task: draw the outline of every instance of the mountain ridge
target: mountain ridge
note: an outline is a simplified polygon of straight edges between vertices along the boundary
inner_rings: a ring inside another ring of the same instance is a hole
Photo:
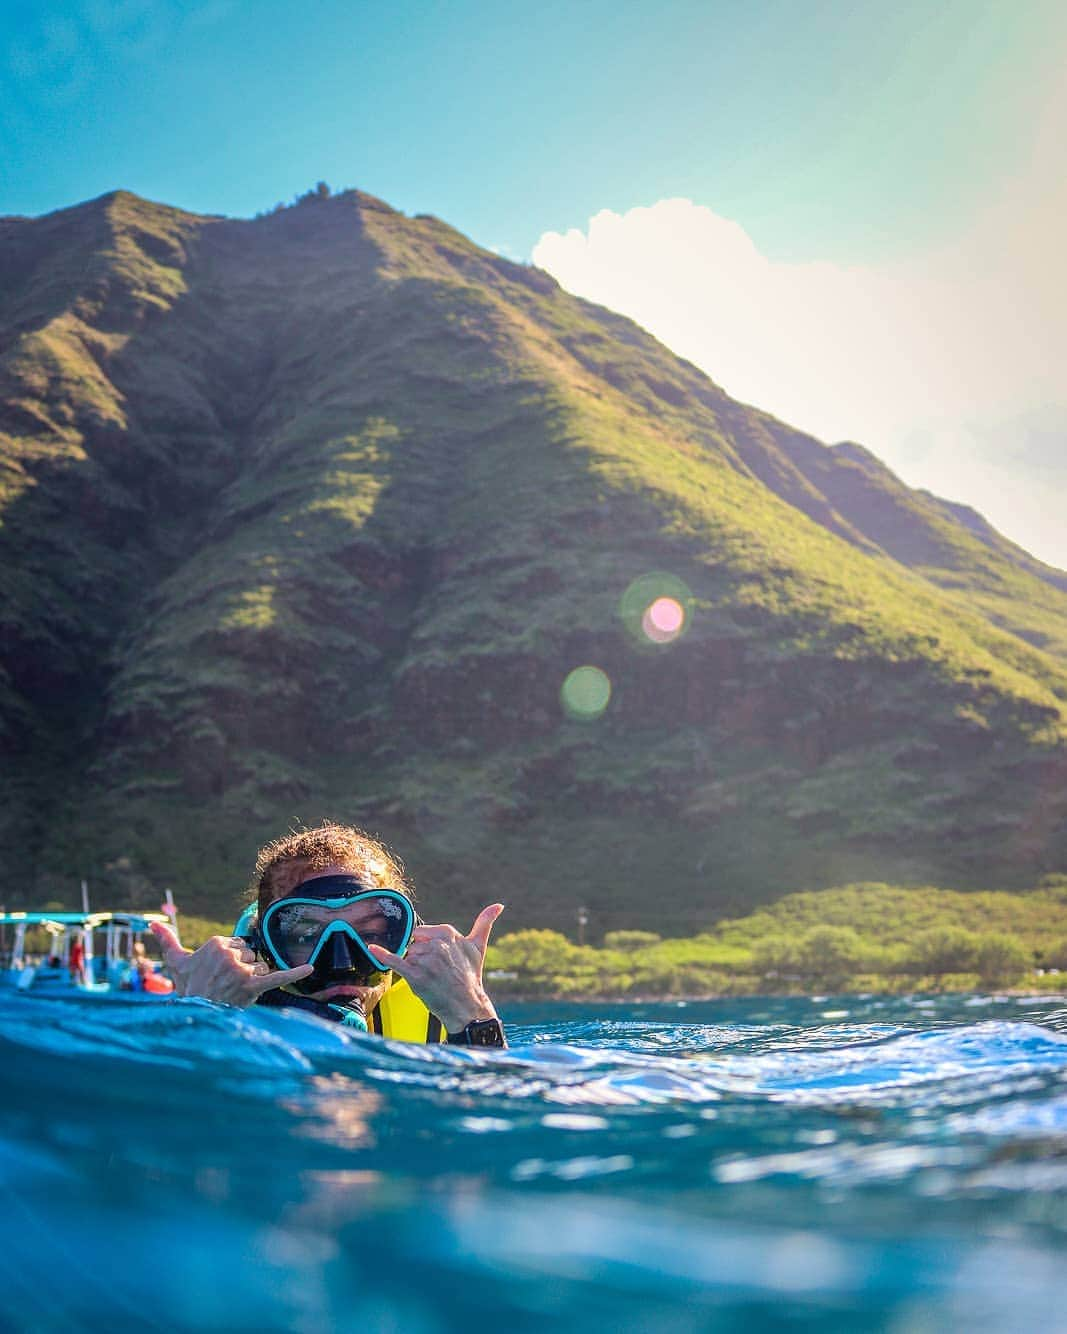
[[[13,782],[5,830],[34,885],[129,858],[152,883],[202,877],[185,895],[208,909],[233,893],[256,841],[294,819],[354,818],[386,831],[451,910],[476,905],[475,879],[505,876],[523,920],[552,924],[571,912],[564,885],[537,897],[564,845],[604,923],[638,921],[636,893],[613,886],[612,860],[644,881],[666,862],[678,885],[670,910],[685,927],[786,889],[886,873],[967,885],[991,871],[1014,883],[1062,864],[1067,596],[997,534],[996,542],[846,446],[828,447],[741,403],[623,317],[565,294],[549,276],[482,250],[434,217],[409,218],[355,191],[247,220],[191,215],[120,192],[40,220],[0,221],[0,486],[4,652],[0,715]],[[674,645],[636,644],[620,626],[617,604],[628,583],[661,568],[692,588],[689,631]],[[600,722],[575,722],[559,712],[559,684],[583,660],[605,666],[616,692]],[[646,847],[641,824],[671,829],[670,847]]]

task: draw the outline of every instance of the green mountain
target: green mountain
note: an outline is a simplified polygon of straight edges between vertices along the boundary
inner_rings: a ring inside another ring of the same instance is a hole
[[[67,895],[84,874],[109,898],[172,886],[187,909],[224,914],[245,882],[257,844],[299,820],[352,819],[385,834],[415,873],[426,912],[463,918],[495,896],[510,904],[508,925],[572,926],[576,904],[589,906],[592,931],[620,926],[689,931],[794,890],[861,880],[1013,888],[1067,863],[1067,575],[1040,565],[969,510],[909,489],[859,445],[827,446],[730,397],[628,320],[564,293],[547,274],[485,252],[432,216],[407,217],[356,191],[241,220],[196,216],[119,193],[37,219],[0,219],[0,811],[9,904]],[[611,702],[598,718],[568,717],[559,693],[570,670],[590,663],[608,674]],[[670,643],[649,643],[633,626],[659,591],[685,604],[686,631]]]

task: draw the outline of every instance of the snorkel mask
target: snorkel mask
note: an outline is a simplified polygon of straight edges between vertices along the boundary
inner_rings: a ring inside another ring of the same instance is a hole
[[[409,899],[395,888],[371,888],[353,875],[335,875],[313,878],[271,904],[262,914],[254,943],[261,956],[276,969],[288,969],[311,963],[315,971],[290,987],[305,995],[337,985],[374,985],[382,978],[382,967],[366,947],[377,944],[400,956],[407,949],[417,918]]]

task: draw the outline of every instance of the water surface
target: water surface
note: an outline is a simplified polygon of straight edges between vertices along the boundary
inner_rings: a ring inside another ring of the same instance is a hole
[[[110,1329],[128,1319],[142,1329],[433,1331],[587,1329],[594,1320],[618,1330],[969,1330],[1067,1329],[1067,1001],[1017,997],[755,1000],[678,1005],[513,1007],[505,1015],[514,1047],[505,1053],[396,1045],[276,1011],[237,1011],[200,1002],[0,995],[0,1179],[4,1184],[2,1326],[30,1330]]]

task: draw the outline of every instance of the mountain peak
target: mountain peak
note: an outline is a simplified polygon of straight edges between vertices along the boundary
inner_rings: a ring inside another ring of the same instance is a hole
[[[0,232],[0,626],[0,741],[6,778],[0,832],[25,858],[7,873],[29,885],[130,857],[151,883],[181,885],[189,907],[223,911],[257,843],[293,820],[329,814],[373,827],[398,844],[436,902],[473,917],[485,885],[505,885],[519,922],[568,923],[576,884],[607,925],[646,925],[652,884],[660,923],[686,930],[786,889],[862,878],[969,884],[1022,881],[1067,859],[1067,595],[1000,540],[905,485],[859,444],[831,447],[735,401],[629,320],[564,293],[547,273],[492,255],[432,216],[410,218],[362,191],[321,192],[253,220],[191,214],[120,192]],[[601,673],[594,706],[565,686],[582,667]],[[664,599],[673,618],[666,634],[645,613]]]

